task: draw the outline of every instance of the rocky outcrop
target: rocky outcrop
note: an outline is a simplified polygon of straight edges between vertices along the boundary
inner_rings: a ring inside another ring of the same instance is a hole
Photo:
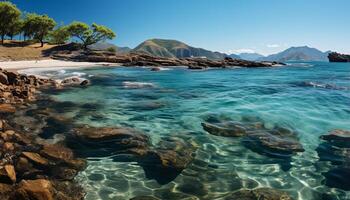
[[[348,180],[350,180],[350,131],[346,130],[334,130],[325,135],[320,137],[324,142],[320,144],[316,150],[318,153],[321,162],[324,161],[332,163],[332,168],[330,168],[328,172],[323,173],[326,179],[325,184],[330,187],[335,188],[339,188],[350,192],[350,184]]]
[[[84,169],[86,164],[84,160],[76,158],[73,151],[61,145],[51,144],[46,143],[27,127],[34,127],[40,129],[45,129],[31,119],[29,120],[24,116],[18,120],[16,115],[23,115],[24,110],[30,110],[31,104],[34,100],[38,100],[39,89],[53,88],[57,88],[57,82],[49,79],[43,79],[32,76],[28,76],[0,69],[0,172],[0,199],[6,200],[19,199],[34,199],[38,200],[57,199],[84,199],[84,190],[72,180],[80,170]],[[43,115],[44,110],[41,110],[41,115],[33,112],[29,115],[37,117],[44,116],[45,119],[52,119]],[[24,126],[25,128],[18,128]]]
[[[329,62],[350,62],[350,55],[341,54],[334,52],[330,53],[328,56]]]
[[[91,52],[70,53],[72,54],[62,53],[55,53],[52,57],[56,59],[66,59],[78,61],[101,62],[106,62],[117,63],[121,64],[125,66],[188,66],[189,69],[197,69],[216,68],[239,67],[246,67],[250,68],[259,67],[271,67],[284,65],[283,63],[273,62],[260,62],[248,61],[239,59],[227,58],[220,60],[212,60],[205,58],[200,58],[196,57],[190,58],[175,58],[157,57],[145,54],[134,53],[124,54],[112,54],[103,52],[99,52],[89,51]],[[152,68],[155,70],[157,68]]]
[[[67,192],[71,187],[78,188],[72,180],[79,170],[85,169],[85,161],[76,158],[71,150],[63,146],[41,142],[37,140],[35,136],[17,132],[9,128],[6,121],[1,121],[0,147],[0,186],[7,183],[8,193],[0,195],[4,200],[9,199],[64,199],[68,199],[76,195],[70,196]],[[76,194],[82,198],[84,193],[80,187]],[[59,184],[60,188],[55,187]]]
[[[22,103],[35,100],[35,95],[38,88],[54,86],[55,84],[54,80],[38,78],[34,76],[28,76],[0,69],[0,102],[3,103],[19,104]],[[5,104],[1,104],[0,109],[0,113],[3,110],[7,111],[12,110],[7,106]]]

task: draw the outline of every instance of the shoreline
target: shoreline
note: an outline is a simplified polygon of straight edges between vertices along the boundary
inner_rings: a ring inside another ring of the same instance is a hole
[[[44,60],[37,60],[15,61],[1,61],[0,63],[0,67],[4,70],[15,72],[22,72],[26,70],[41,69],[45,69],[49,70],[52,69],[56,70],[55,68],[63,69],[66,68],[84,68],[89,67],[108,66],[115,67],[122,66],[118,63],[102,62],[86,62],[68,61],[53,59],[48,59]]]

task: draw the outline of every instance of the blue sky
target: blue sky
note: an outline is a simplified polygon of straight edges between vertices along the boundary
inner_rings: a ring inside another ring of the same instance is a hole
[[[324,51],[333,50],[345,53],[350,53],[350,11],[350,0],[97,0],[12,0],[19,8],[28,12],[36,12],[42,14],[48,14],[58,22],[68,24],[74,20],[78,20],[90,23],[94,22],[108,26],[116,32],[118,37],[112,42],[120,46],[134,47],[146,39],[155,38],[175,39],[183,41],[193,46],[224,52],[258,52],[264,54],[271,54],[285,49],[291,46],[300,46],[307,45]]]

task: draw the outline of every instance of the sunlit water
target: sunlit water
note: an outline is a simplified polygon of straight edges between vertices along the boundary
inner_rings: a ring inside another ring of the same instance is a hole
[[[154,180],[147,179],[142,168],[133,162],[116,162],[109,158],[88,158],[88,167],[77,178],[87,190],[87,200],[108,199],[128,199],[141,195],[149,195],[164,199],[212,199],[219,198],[230,192],[243,188],[270,187],[286,191],[296,199],[311,200],[321,199],[323,193],[334,199],[350,199],[350,193],[325,186],[323,173],[329,170],[332,166],[329,162],[320,162],[316,149],[320,143],[319,136],[333,129],[350,129],[350,64],[314,63],[292,63],[287,67],[252,69],[243,68],[200,71],[192,71],[182,68],[153,72],[146,68],[119,67],[115,68],[98,68],[37,72],[44,76],[59,77],[78,76],[92,80],[92,85],[86,88],[77,88],[54,95],[58,101],[69,101],[81,104],[90,103],[99,105],[77,110],[69,110],[65,114],[75,119],[77,123],[89,124],[93,126],[128,126],[141,130],[150,136],[154,145],[163,137],[187,137],[198,146],[195,159],[176,179],[166,185],[160,185]],[[283,170],[276,160],[256,153],[241,145],[239,138],[227,138],[211,135],[202,129],[201,124],[205,118],[213,114],[223,116],[238,121],[245,116],[258,117],[269,127],[276,125],[290,127],[296,131],[305,151],[292,157],[291,168],[287,171]]]

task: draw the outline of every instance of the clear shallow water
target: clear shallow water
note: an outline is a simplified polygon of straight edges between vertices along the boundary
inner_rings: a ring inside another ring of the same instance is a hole
[[[322,194],[327,193],[334,199],[350,199],[350,193],[325,186],[323,173],[332,167],[329,162],[320,162],[316,149],[320,143],[319,136],[333,129],[350,129],[350,64],[318,63],[292,63],[286,67],[259,69],[248,69],[244,68],[201,71],[191,71],[179,68],[152,73],[148,68],[100,68],[51,72],[40,72],[41,75],[56,77],[79,76],[90,79],[92,83],[91,87],[68,90],[52,96],[60,101],[69,101],[81,104],[94,104],[78,110],[67,110],[66,115],[74,118],[76,122],[99,126],[129,126],[143,131],[151,137],[152,143],[156,144],[162,137],[174,137],[185,138],[198,146],[195,159],[176,179],[166,185],[160,185],[154,180],[147,179],[142,168],[133,162],[115,162],[111,157],[99,158],[89,158],[87,169],[79,174],[78,179],[86,188],[88,200],[105,199],[127,199],[140,195],[151,195],[163,199],[213,199],[222,197],[229,192],[244,188],[270,187],[286,191],[296,199],[310,200],[321,199]],[[227,138],[210,135],[202,129],[201,122],[213,114],[239,122],[244,117],[259,117],[264,123],[265,127],[282,126],[291,128],[296,131],[305,151],[292,157],[289,171],[281,169],[280,161],[254,152],[243,146],[238,138]]]

